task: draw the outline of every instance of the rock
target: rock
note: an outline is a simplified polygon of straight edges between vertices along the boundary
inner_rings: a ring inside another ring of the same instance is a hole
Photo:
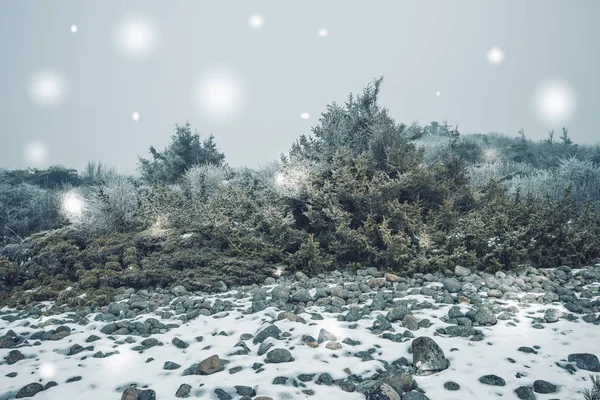
[[[180,285],[179,285],[171,288],[171,294],[178,297],[188,294],[188,293],[184,286]]]
[[[325,329],[321,329],[318,336],[318,343],[320,344],[329,341],[336,341],[337,337],[333,334]]]
[[[457,279],[453,278],[447,278],[442,280],[443,287],[450,293],[455,293],[459,292],[462,288],[461,284]]]
[[[185,398],[189,397],[192,387],[191,385],[187,384],[182,384],[178,389],[176,392],[175,396],[178,398]]]
[[[145,389],[147,390],[142,390],[139,394],[139,400],[156,400],[156,395],[155,391],[150,389]]]
[[[288,362],[293,361],[292,355],[289,351],[285,349],[278,348],[272,350],[267,353],[267,356],[266,361],[270,363],[284,363]]]
[[[15,396],[15,398],[24,398],[36,396],[35,395],[40,392],[43,391],[44,387],[39,383],[35,382],[27,385],[23,387],[19,390]]]
[[[498,322],[493,312],[487,307],[480,307],[471,315],[467,312],[467,316],[475,322],[482,326],[494,325]]]
[[[463,277],[470,275],[471,271],[467,268],[460,266],[456,265],[458,266],[455,266],[454,273],[456,276]]]
[[[330,374],[326,373],[321,373],[317,379],[317,382],[321,383],[327,386],[330,386],[334,384],[334,381]]]
[[[214,390],[214,391],[217,396],[219,400],[231,400],[234,398],[222,389],[218,388]]]
[[[19,350],[11,350],[5,358],[9,366],[16,363],[26,358],[25,357]]]
[[[412,391],[410,392],[404,393],[402,396],[402,400],[430,400],[426,395],[418,391]]]
[[[343,347],[342,346],[339,342],[335,341],[331,341],[333,342],[327,342],[325,347],[330,350],[339,350]]]
[[[184,349],[189,347],[189,344],[182,340],[176,337],[175,336],[172,340],[172,344],[181,349]]]
[[[309,291],[306,289],[301,289],[297,291],[292,295],[292,300],[296,302],[307,303],[311,300],[311,296]]]
[[[406,371],[391,370],[381,375],[378,380],[389,385],[391,387],[398,393],[401,394],[407,392],[416,387],[416,383],[410,373]]]
[[[444,383],[444,388],[450,391],[456,391],[460,389],[460,385],[452,381],[449,381]]]
[[[279,340],[282,332],[276,325],[272,324],[262,330],[258,333],[256,335],[253,340],[253,343],[256,344],[261,343],[269,337]]]
[[[180,368],[182,366],[174,362],[168,361],[164,363],[163,369],[166,370],[175,370]]]
[[[417,369],[421,374],[428,375],[432,373],[444,370],[449,367],[449,361],[445,356],[443,351],[433,339],[423,336],[412,341],[413,363]]]
[[[553,308],[550,308],[545,311],[544,318],[547,323],[554,323],[558,321],[559,319],[563,314],[562,312],[558,310]]]
[[[241,386],[237,385],[235,386],[236,392],[237,394],[241,396],[248,396],[252,397],[256,396],[256,392],[252,387],[246,386]]]
[[[212,355],[212,356],[204,360],[197,365],[197,370],[200,375],[210,375],[220,371],[224,368],[218,355]]]
[[[496,375],[486,375],[479,378],[479,381],[484,384],[496,386],[505,386],[506,383],[504,379]]]
[[[400,396],[393,388],[388,385],[384,383],[379,383],[372,387],[365,395],[367,400],[401,400]]]
[[[362,311],[360,308],[356,307],[350,307],[350,308],[345,317],[347,323],[348,322],[354,322],[360,320],[362,316]]]
[[[554,393],[558,391],[558,387],[555,385],[549,382],[542,380],[536,380],[535,382],[534,380],[533,388],[534,392],[543,394],[547,394]]]
[[[101,339],[97,336],[92,334],[93,335],[91,335],[86,339],[86,343],[89,343],[94,342]]]
[[[520,386],[514,391],[518,398],[522,400],[536,400],[536,397],[531,388],[527,386]]]
[[[402,320],[402,326],[412,331],[415,331],[419,329],[417,318],[412,315],[408,314],[410,315],[405,315],[403,319]]]
[[[410,312],[408,308],[404,306],[399,306],[390,310],[386,316],[386,319],[390,322],[394,322],[402,320],[406,315],[410,314]]]
[[[596,372],[600,372],[600,363],[597,356],[589,353],[578,353],[574,354],[570,354],[568,357],[568,362],[574,362],[578,368],[589,371]]]

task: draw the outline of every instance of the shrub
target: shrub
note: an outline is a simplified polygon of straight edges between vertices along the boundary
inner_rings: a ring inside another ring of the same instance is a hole
[[[139,168],[143,178],[150,182],[154,182],[173,183],[178,181],[185,173],[190,168],[195,165],[202,165],[206,164],[219,166],[223,164],[225,158],[224,154],[218,151],[212,135],[202,143],[198,134],[192,133],[189,122],[182,126],[176,124],[175,133],[171,138],[171,142],[163,152],[159,152],[151,145],[150,150],[153,160],[151,161],[139,157]]]

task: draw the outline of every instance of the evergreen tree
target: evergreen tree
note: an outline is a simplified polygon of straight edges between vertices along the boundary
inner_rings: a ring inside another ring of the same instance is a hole
[[[156,150],[152,145],[149,149],[153,159],[152,161],[139,157],[139,168],[143,178],[149,181],[156,182],[173,183],[178,181],[190,167],[197,165],[213,165],[222,166],[226,155],[218,151],[212,135],[202,143],[198,134],[192,133],[190,124],[186,123],[184,126],[176,125],[176,130],[172,137],[171,142],[164,151],[160,152]]]

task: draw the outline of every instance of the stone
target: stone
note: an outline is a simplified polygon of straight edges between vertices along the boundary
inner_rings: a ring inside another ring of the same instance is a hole
[[[496,375],[490,374],[492,375],[485,375],[479,378],[479,381],[484,384],[496,386],[505,386],[506,383],[504,379]]]
[[[430,400],[426,395],[418,391],[409,391],[411,392],[404,393],[402,396],[402,400]]]
[[[8,366],[16,363],[26,358],[25,357],[19,350],[11,350],[5,358],[7,362]]]
[[[514,391],[518,398],[522,400],[536,400],[536,397],[531,388],[527,386],[521,386],[514,390]]]
[[[220,371],[224,368],[218,355],[212,355],[212,356],[204,360],[197,365],[197,370],[200,375],[210,375]]]
[[[367,400],[401,400],[399,394],[389,385],[384,383],[380,383],[375,385],[364,395]]]
[[[177,391],[176,392],[175,396],[178,398],[185,398],[189,397],[192,387],[191,385],[187,384],[181,384]]]
[[[445,356],[444,352],[434,340],[428,337],[423,336],[412,341],[413,363],[419,372],[423,374],[429,374],[447,369],[451,363],[449,361]]]
[[[410,314],[410,312],[408,308],[404,306],[399,306],[392,309],[387,313],[386,318],[389,322],[394,322],[402,320],[406,315]]]
[[[189,344],[182,340],[176,337],[175,336],[172,340],[172,344],[181,349],[184,349],[189,347]]]
[[[568,362],[574,362],[578,368],[589,371],[596,372],[600,372],[600,363],[597,356],[589,353],[578,353],[574,354],[570,354],[568,357]]]
[[[337,337],[333,334],[325,329],[321,329],[318,336],[318,343],[320,344],[329,341],[336,341]]]
[[[35,395],[40,392],[43,391],[44,387],[39,383],[35,382],[27,385],[23,387],[19,390],[15,396],[15,398],[24,398],[36,396]]]
[[[261,343],[269,337],[279,340],[282,332],[276,325],[272,324],[263,329],[258,333],[256,335],[253,340],[253,343],[256,344]]]
[[[451,381],[449,381],[444,383],[444,388],[450,391],[456,391],[460,389],[460,385],[455,382]]]
[[[291,353],[286,349],[277,348],[272,350],[267,353],[266,361],[270,363],[284,363],[293,361],[293,359]]]
[[[453,278],[447,278],[442,280],[443,287],[450,293],[455,293],[459,292],[462,288],[461,284],[457,279]]]
[[[554,393],[558,391],[558,387],[555,385],[549,382],[542,380],[536,380],[533,385],[533,389],[535,393],[547,394]]]
[[[455,265],[454,273],[456,276],[463,277],[470,275],[471,271],[467,268],[457,265],[456,267]]]

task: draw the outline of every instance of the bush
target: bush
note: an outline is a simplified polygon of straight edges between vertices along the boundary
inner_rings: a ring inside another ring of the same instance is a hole
[[[176,124],[175,133],[171,138],[171,142],[163,152],[158,152],[151,145],[150,150],[153,160],[151,161],[139,157],[139,168],[143,178],[150,182],[174,183],[180,180],[187,170],[195,165],[202,165],[206,164],[219,166],[223,164],[225,158],[224,154],[218,151],[212,135],[203,142],[200,142],[200,138],[198,134],[192,133],[189,122],[182,126]]]

